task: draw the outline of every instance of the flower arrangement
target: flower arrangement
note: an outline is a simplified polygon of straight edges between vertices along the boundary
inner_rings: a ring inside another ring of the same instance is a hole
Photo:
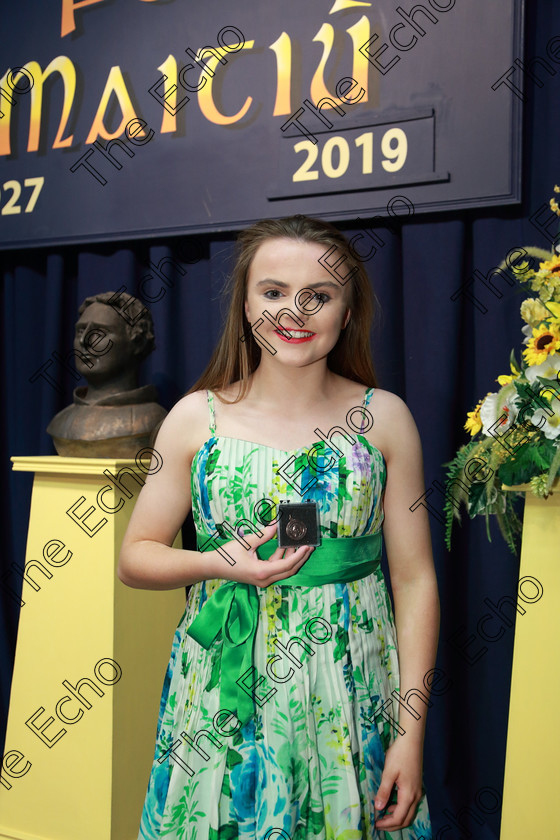
[[[538,270],[531,269],[527,263],[513,269],[518,280],[539,296],[526,298],[521,304],[520,313],[525,325],[522,329],[525,347],[518,362],[512,349],[510,360],[510,374],[498,376],[499,391],[488,393],[467,416],[464,428],[471,436],[471,441],[459,449],[454,459],[447,464],[446,502],[444,508],[446,520],[446,546],[450,549],[452,525],[455,518],[460,520],[459,507],[464,504],[471,519],[480,514],[485,514],[489,541],[489,514],[495,514],[502,534],[511,550],[516,551],[515,538],[520,532],[521,524],[514,507],[515,493],[503,489],[503,485],[510,486],[528,484],[535,495],[546,498],[551,492],[556,477],[560,470],[560,254],[530,247],[523,250],[526,254],[541,260]],[[560,217],[560,208],[554,197],[550,202],[551,209]],[[560,194],[560,187],[554,186],[554,191]]]

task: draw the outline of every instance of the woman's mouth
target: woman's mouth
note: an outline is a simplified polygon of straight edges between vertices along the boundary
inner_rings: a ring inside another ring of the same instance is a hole
[[[295,344],[297,343],[301,343],[312,340],[316,334],[310,331],[300,330],[291,330],[282,328],[282,331],[275,329],[275,333],[284,341]]]

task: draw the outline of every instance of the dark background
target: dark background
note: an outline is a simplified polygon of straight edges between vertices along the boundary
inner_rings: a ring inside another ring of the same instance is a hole
[[[550,240],[528,220],[552,194],[552,186],[560,180],[558,103],[560,68],[550,75],[534,64],[542,85],[526,76],[522,206],[419,217],[396,222],[397,234],[382,227],[376,229],[385,244],[366,265],[381,308],[373,338],[374,357],[381,387],[405,398],[418,424],[424,447],[426,487],[444,479],[443,465],[468,438],[463,429],[466,414],[486,392],[497,390],[496,376],[509,372],[509,351],[515,346],[518,356],[522,339],[519,306],[525,290],[501,285],[501,300],[477,280],[471,290],[488,311],[484,314],[463,296],[454,302],[449,299],[475,268],[485,274],[514,247],[532,244],[550,248]],[[470,665],[448,639],[455,632],[463,642],[487,609],[482,599],[516,595],[519,560],[506,549],[493,523],[491,544],[487,541],[484,521],[466,521],[455,533],[451,553],[444,549],[442,524],[430,517],[442,608],[442,627],[437,663],[452,683],[442,697],[433,696],[425,748],[425,779],[435,836],[445,824],[454,825],[450,815],[470,807],[470,835],[457,827],[445,834],[446,840],[471,836],[485,840],[499,837],[499,813],[485,814],[477,805],[476,793],[486,786],[502,796],[513,637],[512,628],[495,644],[477,639],[468,649],[473,658],[486,646],[488,651]],[[9,496],[1,511],[4,548],[0,573],[13,561],[24,562],[32,476],[11,471],[10,455],[53,455],[52,443],[44,430],[53,415],[71,402],[72,390],[79,382],[55,363],[50,370],[61,386],[61,393],[41,379],[31,384],[30,378],[55,350],[62,354],[71,351],[76,310],[86,295],[123,286],[134,294],[150,263],[176,254],[177,241],[169,240],[6,252],[0,254],[2,285],[2,328],[0,339],[2,377],[2,469]],[[222,312],[220,292],[232,264],[233,234],[199,236],[190,245],[194,257],[201,256],[151,308],[155,324],[157,349],[144,364],[141,384],[152,382],[159,387],[160,401],[168,410],[199,376],[220,333]],[[18,606],[0,589],[0,725],[5,726],[18,620]],[[525,61],[546,56],[546,43],[560,31],[560,7],[544,0],[527,9]],[[443,498],[436,490],[429,499],[441,511]],[[490,95],[497,97],[514,96],[504,86]],[[362,227],[341,226],[355,233]],[[481,802],[491,808],[490,796]],[[532,735],[528,717],[527,738]]]

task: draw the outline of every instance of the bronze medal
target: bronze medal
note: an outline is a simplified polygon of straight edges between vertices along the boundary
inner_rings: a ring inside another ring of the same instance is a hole
[[[307,532],[307,527],[301,520],[295,519],[290,516],[290,518],[286,526],[286,533],[291,539],[298,540],[304,537]]]

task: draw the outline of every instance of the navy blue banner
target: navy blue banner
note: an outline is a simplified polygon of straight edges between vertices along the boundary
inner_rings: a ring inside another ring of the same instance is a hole
[[[341,220],[520,202],[521,114],[525,76],[551,72],[522,63],[522,0],[425,0],[421,2],[337,0],[285,0],[281,4],[239,0],[235,3],[156,0],[61,0],[57,3],[19,0],[4,17],[0,88],[0,247],[14,247],[238,229],[257,219],[300,213]],[[557,69],[560,58],[552,37],[541,63]]]

